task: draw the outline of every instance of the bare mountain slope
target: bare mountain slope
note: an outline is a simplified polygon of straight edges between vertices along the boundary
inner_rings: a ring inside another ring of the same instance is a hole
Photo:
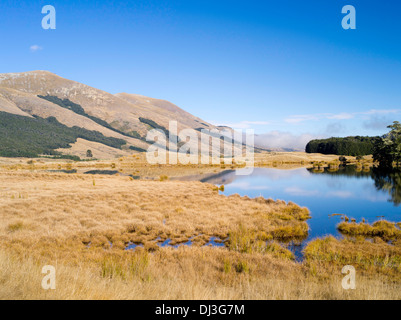
[[[1,91],[2,91],[2,88],[0,88],[0,111],[2,111],[18,115],[24,116],[31,117],[31,115],[23,111],[19,108],[18,108],[16,104],[6,96],[3,95]]]
[[[155,119],[158,117],[165,118],[177,121],[183,128],[215,128],[214,126],[206,122],[201,119],[196,117],[180,108],[172,103],[165,100],[156,99],[147,97],[141,95],[124,93],[120,93],[115,95],[116,96],[138,107],[145,108],[149,113],[149,119]],[[167,121],[166,126],[167,128]]]
[[[113,95],[104,91],[73,81],[62,78],[52,73],[45,71],[32,71],[32,72],[0,74],[0,87],[5,87],[36,95],[47,95],[56,96],[62,99],[68,99],[82,106],[86,113],[101,119],[107,122],[117,129],[128,133],[134,131],[138,132],[141,136],[145,136],[148,128],[139,118],[151,119],[158,124],[167,128],[170,120],[174,120],[178,121],[178,129],[191,128],[209,127],[201,124],[201,120],[182,110],[172,104],[165,101],[127,94]]]

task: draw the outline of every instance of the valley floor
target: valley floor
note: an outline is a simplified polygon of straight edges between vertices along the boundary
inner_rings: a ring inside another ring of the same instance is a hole
[[[63,169],[69,164],[59,162],[29,163],[16,161],[12,164],[2,164],[0,175],[0,299],[355,299],[401,299],[401,246],[398,240],[391,246],[378,238],[371,242],[361,238],[342,240],[331,238],[317,239],[307,244],[304,262],[296,262],[292,254],[282,243],[300,241],[308,235],[309,210],[292,203],[261,198],[251,199],[237,195],[228,197],[220,194],[217,186],[197,182],[136,180],[129,176],[84,175],[47,172],[39,167]],[[357,271],[357,290],[342,289],[342,268],[346,265],[354,265]],[[41,284],[44,276],[41,272],[44,265],[56,267],[56,290],[43,290]],[[124,168],[125,161],[115,163],[117,171]],[[213,238],[220,246],[209,246]],[[159,246],[167,240],[171,246]],[[201,169],[213,171],[217,168]]]
[[[225,170],[234,170],[243,168],[243,164],[239,163],[225,164],[222,158],[221,163],[216,165],[179,165],[151,165],[147,163],[146,154],[142,153],[137,153],[116,158],[111,157],[104,160],[91,159],[89,158],[84,161],[75,162],[70,160],[41,158],[32,159],[24,158],[8,158],[0,157],[0,171],[17,171],[42,172],[66,170],[68,171],[73,170],[77,173],[84,173],[88,171],[99,170],[113,171],[122,175],[133,176],[142,179],[158,179],[162,176],[165,178],[174,178],[200,175],[215,174]],[[254,167],[271,167],[281,169],[290,169],[304,167],[312,168],[313,167],[320,168],[332,166],[336,167],[340,164],[338,155],[309,154],[304,152],[265,152],[263,153],[255,153],[254,162]],[[365,156],[363,160],[358,161],[353,157],[347,157],[348,162],[364,166],[370,166],[373,164],[371,156]]]

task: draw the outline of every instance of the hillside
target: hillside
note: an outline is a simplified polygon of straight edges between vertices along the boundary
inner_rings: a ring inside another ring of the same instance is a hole
[[[67,148],[79,138],[100,143],[113,148],[121,149],[126,143],[124,140],[105,136],[97,131],[91,131],[75,126],[71,128],[59,123],[56,118],[52,117],[45,119],[37,117],[29,117],[0,112],[0,135],[1,139],[0,150],[0,156],[7,157],[36,157],[40,155],[56,155],[60,156],[61,154],[55,150],[59,148]]]
[[[214,127],[209,124],[203,125],[204,121],[186,112],[166,101],[144,97],[136,95],[124,94],[113,95],[104,91],[73,81],[62,78],[52,73],[45,71],[34,71],[30,72],[9,74],[0,74],[0,87],[4,87],[13,89],[36,96],[38,95],[47,96],[55,96],[61,99],[68,99],[82,106],[86,113],[105,121],[117,129],[126,132],[136,131],[143,136],[147,133],[147,127],[139,121],[139,117],[150,119],[167,128],[169,121],[173,119],[177,121],[179,129],[187,128],[210,127]]]
[[[9,138],[16,134],[15,127],[4,127],[1,134],[9,137],[7,145],[3,144],[0,154],[21,155],[34,155],[36,151],[47,154],[52,153],[57,154],[62,149],[69,149],[66,153],[70,154],[75,148],[70,147],[79,142],[86,146],[90,141],[105,144],[101,141],[88,139],[88,132],[96,133],[97,137],[111,138],[124,141],[124,154],[128,151],[134,152],[146,150],[149,145],[145,138],[148,131],[154,128],[162,129],[168,134],[169,121],[177,121],[178,130],[190,128],[198,130],[203,129],[216,129],[218,128],[194,116],[168,101],[156,99],[134,94],[122,93],[114,95],[98,89],[70,80],[65,79],[47,71],[32,71],[32,72],[0,74],[0,121],[17,121],[17,123],[27,123],[29,127],[38,125],[38,121],[45,120],[44,122],[40,122],[41,130],[46,130],[46,122],[48,118],[56,120],[59,128],[63,128],[64,136],[68,131],[69,139],[63,140],[62,147],[57,144],[34,148],[35,152],[26,144],[17,144],[18,137]],[[104,144],[110,149],[110,158],[122,153],[121,146]],[[77,135],[75,129],[69,132],[66,128],[81,128],[86,130],[86,135]],[[10,153],[11,142],[20,147],[14,153]],[[9,117],[10,113],[20,117]],[[32,139],[41,137],[33,134]],[[106,154],[102,152],[102,158]]]

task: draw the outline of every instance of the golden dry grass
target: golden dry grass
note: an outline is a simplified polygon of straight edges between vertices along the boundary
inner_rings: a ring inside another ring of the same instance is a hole
[[[142,179],[159,179],[160,176],[174,177],[195,176],[218,173],[224,170],[235,170],[243,167],[244,163],[239,163],[225,164],[223,159],[219,159],[221,163],[212,165],[212,164],[165,165],[149,165],[146,159],[146,154],[142,153],[135,153],[127,156],[127,152],[119,150],[124,156],[117,159],[99,160],[80,162],[76,162],[65,160],[56,160],[41,158],[37,159],[15,158],[0,158],[0,171],[25,171],[29,172],[36,171],[43,172],[47,170],[75,170],[80,173],[92,170],[113,170],[125,175],[131,175],[140,177]],[[255,167],[271,167],[283,169],[290,169],[304,167],[321,169],[333,166],[338,169],[338,156],[334,155],[310,154],[302,152],[264,152],[262,153],[255,153],[254,164]],[[365,157],[364,166],[369,168],[373,163],[371,157]],[[98,150],[95,148],[84,147],[80,149],[81,156],[86,155],[86,149]],[[353,163],[359,164],[354,157],[346,157]],[[212,163],[212,157],[209,162]]]
[[[89,265],[81,258],[82,262],[76,266],[56,261],[56,290],[43,290],[40,285],[43,277],[41,272],[44,261],[37,261],[27,255],[18,257],[5,253],[0,253],[0,299],[174,299],[262,299],[401,299],[400,282],[387,280],[388,278],[379,274],[375,276],[357,273],[357,289],[348,291],[341,288],[341,268],[322,264],[303,266],[290,261],[273,257],[267,254],[242,254],[221,249],[209,248],[181,248],[177,250],[168,248],[146,256],[143,252],[130,253],[125,256],[110,256],[103,253],[101,263]]]
[[[2,240],[27,245],[46,235],[46,240],[79,241],[101,246],[108,245],[108,240],[120,247],[129,242],[145,244],[159,237],[163,240],[170,238],[185,241],[194,236],[216,236],[223,239],[241,224],[247,229],[257,233],[263,233],[272,239],[282,239],[288,237],[303,237],[307,235],[308,227],[305,221],[309,218],[309,210],[300,208],[294,204],[260,198],[252,199],[235,195],[228,197],[219,194],[213,185],[203,184],[199,182],[157,181],[132,181],[128,177],[75,175],[36,173],[0,173],[1,184],[0,191],[0,204],[2,212],[0,219],[0,234]],[[21,193],[24,197],[15,197]]]
[[[339,266],[352,265],[360,271],[364,275],[387,278],[387,281],[400,284],[401,278],[401,247],[399,244],[395,245],[391,245],[377,238],[372,242],[367,241],[363,238],[338,240],[332,237],[327,237],[323,239],[317,239],[309,243],[305,250],[305,255],[307,264],[318,266],[326,272],[332,268],[334,272]]]
[[[160,181],[139,181],[120,176],[93,176],[19,171],[7,172],[3,170],[0,176],[0,299],[353,299],[397,299],[401,297],[400,282],[395,265],[399,253],[391,246],[381,243],[334,243],[312,244],[307,248],[307,260],[303,263],[295,262],[291,253],[276,240],[303,238],[307,234],[309,211],[294,204],[260,198],[252,199],[236,195],[228,197],[219,194],[215,186],[196,182]],[[343,264],[356,264],[358,272],[357,291],[345,291],[341,286]],[[358,252],[369,261],[390,261],[386,268],[366,267],[350,253],[333,260],[333,254],[323,254],[333,247],[338,252]],[[44,265],[54,265],[57,271],[57,289],[48,291],[42,289],[40,285],[43,277],[41,270]],[[172,244],[184,243],[192,237],[193,247],[161,248],[155,242],[156,238],[172,240]],[[204,247],[212,235],[227,240],[225,248]],[[134,252],[123,250],[131,242],[145,245]],[[362,252],[373,252],[380,248],[380,259]]]
[[[364,237],[373,238],[378,237],[385,241],[396,240],[401,240],[401,231],[398,226],[401,224],[399,223],[394,223],[383,220],[379,220],[372,224],[364,223],[365,222],[357,223],[353,222],[351,223],[347,222],[343,222],[338,225],[338,230],[343,234],[349,236],[360,236]]]

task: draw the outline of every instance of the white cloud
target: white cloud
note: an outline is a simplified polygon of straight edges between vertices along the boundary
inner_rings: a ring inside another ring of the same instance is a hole
[[[236,123],[220,123],[216,121],[209,121],[207,122],[212,123],[218,126],[226,126],[235,129],[248,129],[253,127],[254,126],[261,126],[270,125],[271,123],[272,122],[264,121],[243,121]]]
[[[392,109],[386,110],[372,109],[367,111],[361,112],[357,112],[349,113],[345,112],[336,114],[334,113],[320,113],[316,114],[296,115],[292,115],[285,119],[285,122],[293,124],[299,123],[307,121],[318,121],[323,119],[334,120],[347,120],[362,116],[382,115],[395,114],[400,113],[401,109]]]
[[[319,191],[315,190],[308,190],[302,189],[298,187],[289,187],[284,190],[285,193],[295,196],[315,196],[319,194]]]
[[[373,109],[366,112],[360,112],[359,114],[371,115],[384,114],[395,114],[400,112],[401,110],[399,109],[395,109],[381,110]]]
[[[342,120],[350,119],[354,118],[355,115],[350,113],[339,113],[341,114],[336,114],[329,116],[327,116],[327,119],[331,119]]]
[[[33,52],[39,51],[44,49],[40,46],[38,45],[33,45],[30,47],[30,51]]]
[[[314,114],[316,115],[311,114],[309,115],[296,115],[290,116],[290,117],[285,119],[285,122],[294,124],[295,123],[300,123],[306,121],[313,121],[318,120],[323,116],[320,114]]]
[[[327,193],[327,196],[331,197],[335,197],[342,198],[344,199],[353,197],[353,193],[348,191],[332,191]]]
[[[289,149],[301,151],[304,151],[307,143],[311,140],[321,138],[321,136],[314,135],[306,133],[297,135],[287,132],[276,131],[272,131],[264,134],[255,135],[255,145],[269,149]]]
[[[262,186],[252,185],[248,182],[235,182],[231,184],[230,183],[230,187],[239,188],[237,189],[246,190],[268,190],[272,188],[268,186]]]
[[[267,121],[266,121],[243,121],[243,123],[251,125],[267,125],[271,123]]]
[[[223,124],[216,121],[208,121],[211,123],[227,126],[239,130],[252,129],[257,126],[269,126],[271,131],[261,134],[254,135],[255,141],[255,146],[273,150],[287,150],[304,151],[307,143],[314,139],[322,139],[332,136],[343,135],[347,133],[351,127],[355,127],[355,122],[360,122],[361,127],[366,130],[384,130],[388,125],[392,123],[394,115],[401,113],[401,109],[371,109],[366,111],[356,112],[324,113],[297,115],[293,115],[288,117],[282,121],[249,121],[245,120],[237,123],[227,123]],[[321,122],[326,128],[314,127],[310,124],[306,132],[295,134],[288,131],[271,130],[274,127],[286,128],[290,125],[299,124],[310,121]],[[314,130],[320,130],[315,133],[310,133]],[[345,122],[352,119],[352,122]]]

